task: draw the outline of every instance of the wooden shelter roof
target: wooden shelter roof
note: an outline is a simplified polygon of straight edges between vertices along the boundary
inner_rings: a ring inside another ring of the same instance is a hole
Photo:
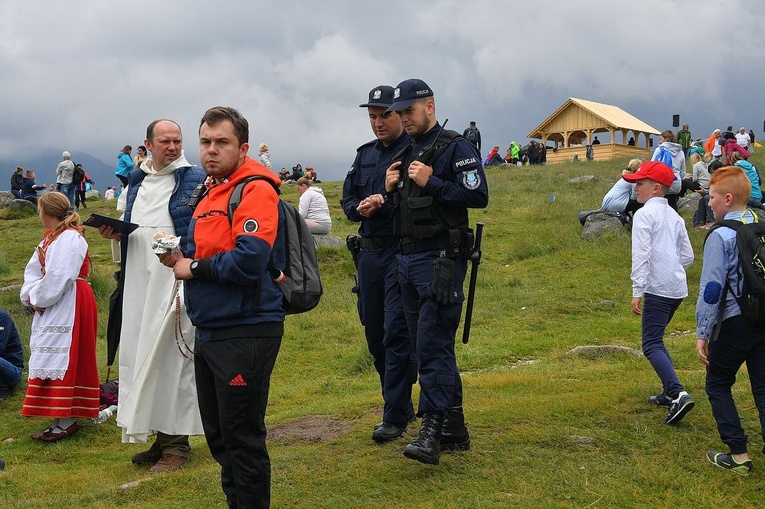
[[[544,133],[550,134],[544,129],[552,122],[564,113],[568,109],[572,107],[578,107],[594,115],[603,121],[603,125],[597,127],[610,127],[620,130],[629,130],[656,135],[660,135],[659,131],[616,106],[575,98],[569,98],[565,103],[554,112],[544,121],[532,131],[528,134],[528,138],[543,138]]]

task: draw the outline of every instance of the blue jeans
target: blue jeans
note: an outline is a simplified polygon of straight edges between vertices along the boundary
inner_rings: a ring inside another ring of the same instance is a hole
[[[74,194],[76,185],[72,183],[68,184],[61,184],[60,191],[62,194],[66,195],[69,200],[71,206],[74,207]]]
[[[746,320],[739,315],[727,319],[722,322],[718,339],[708,342],[709,366],[707,367],[706,390],[721,439],[730,449],[732,454],[741,454],[747,452],[747,438],[733,399],[731,389],[735,382],[737,373],[743,363],[746,363],[755,404],[758,409],[761,431],[765,436],[765,333],[747,324]]]
[[[683,299],[672,299],[649,294],[645,294],[643,298],[642,321],[642,349],[644,354],[661,380],[664,392],[673,399],[677,398],[680,392],[685,391],[675,372],[670,355],[665,346],[663,339],[665,329]]]
[[[0,385],[6,385],[9,389],[18,385],[21,380],[22,370],[8,361],[0,357]]]

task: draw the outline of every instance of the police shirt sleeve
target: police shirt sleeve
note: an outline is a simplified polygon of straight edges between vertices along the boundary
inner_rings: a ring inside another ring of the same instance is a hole
[[[458,203],[471,208],[485,208],[488,204],[488,187],[478,151],[463,138],[459,138],[453,142],[454,148],[449,148],[442,157],[446,156],[447,165],[439,175],[432,174],[424,188],[425,193],[436,195],[441,201]]]
[[[350,220],[356,222],[362,221],[363,217],[358,213],[357,208],[360,203],[361,198],[355,195],[353,182],[360,163],[361,148],[360,148],[355,159],[353,164],[347,174],[343,186],[343,193],[341,201],[341,205],[346,216]]]

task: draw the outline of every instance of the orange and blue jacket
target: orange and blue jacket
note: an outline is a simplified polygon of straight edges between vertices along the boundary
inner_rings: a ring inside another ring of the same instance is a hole
[[[207,183],[207,194],[195,208],[189,229],[187,256],[199,260],[198,277],[185,281],[186,310],[192,322],[197,328],[197,339],[208,340],[214,335],[210,330],[246,325],[277,323],[281,326],[284,319],[282,304],[283,295],[269,273],[268,266],[276,241],[280,222],[279,211],[279,198],[274,188],[282,183],[277,175],[262,165],[247,157],[244,163],[222,182]],[[238,182],[255,174],[268,179],[249,182],[243,190],[240,204],[229,221],[228,208],[230,196]]]

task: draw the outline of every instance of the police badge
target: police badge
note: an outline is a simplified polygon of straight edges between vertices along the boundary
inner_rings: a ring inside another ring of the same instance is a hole
[[[463,185],[466,189],[473,190],[477,189],[481,183],[481,178],[477,170],[471,170],[463,173]]]

